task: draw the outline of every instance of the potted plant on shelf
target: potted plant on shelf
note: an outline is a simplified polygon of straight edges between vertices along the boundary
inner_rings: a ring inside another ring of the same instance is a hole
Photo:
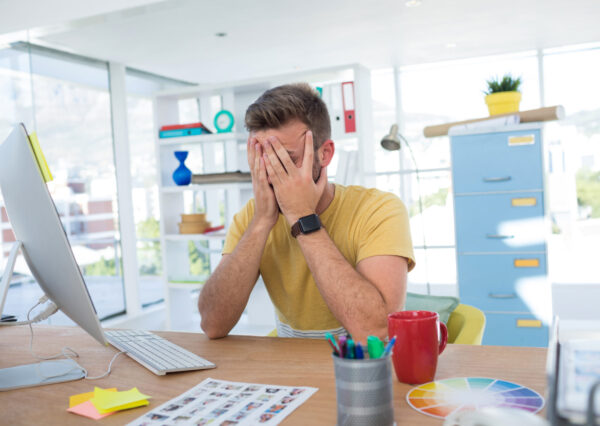
[[[485,101],[488,107],[490,115],[496,115],[509,113],[519,111],[519,105],[521,98],[521,93],[518,91],[521,84],[521,77],[514,78],[509,74],[505,74],[500,82],[497,77],[487,81],[488,89],[485,93],[486,94]]]

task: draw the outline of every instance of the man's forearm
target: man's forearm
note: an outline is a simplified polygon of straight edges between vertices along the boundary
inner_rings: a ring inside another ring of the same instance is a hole
[[[232,253],[224,257],[204,286],[198,300],[198,306],[201,317],[201,326],[204,332],[211,338],[225,337],[238,321],[248,301],[249,297],[258,277],[260,262],[270,229],[253,221],[247,229]]]
[[[367,335],[376,335],[383,338],[387,335],[387,319],[388,309],[385,301],[379,290],[364,277],[345,259],[327,233],[324,228],[314,233],[298,236],[298,240],[305,258],[323,298],[334,315],[357,341],[366,342]]]

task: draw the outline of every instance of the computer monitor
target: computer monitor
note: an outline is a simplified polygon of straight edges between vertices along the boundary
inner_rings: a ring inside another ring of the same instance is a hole
[[[22,242],[22,252],[31,272],[44,292],[56,305],[65,314],[101,344],[108,345],[96,311],[77,263],[75,259],[55,205],[50,195],[24,125],[20,124],[15,126],[5,141],[0,143],[0,186],[6,211],[17,240]],[[32,306],[37,302],[33,299]]]

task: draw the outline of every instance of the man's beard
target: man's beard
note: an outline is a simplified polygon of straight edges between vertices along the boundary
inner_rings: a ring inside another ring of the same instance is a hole
[[[317,153],[315,151],[315,157],[313,163],[312,171],[313,179],[315,183],[319,180],[321,172],[321,165],[320,161],[316,156]]]
[[[321,164],[319,160],[315,157],[313,161],[313,165],[312,170],[313,180],[315,183],[319,180],[321,173]],[[282,212],[276,197],[276,201],[278,205],[278,210],[281,215],[283,213]],[[273,185],[269,183],[269,185],[273,190]]]

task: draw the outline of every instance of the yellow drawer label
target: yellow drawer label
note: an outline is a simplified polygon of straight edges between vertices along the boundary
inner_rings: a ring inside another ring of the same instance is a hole
[[[517,327],[539,328],[541,328],[543,323],[539,320],[523,319],[518,319],[517,322]]]
[[[508,145],[511,146],[532,145],[535,143],[535,135],[531,134],[532,135],[514,136],[509,136],[508,139]]]
[[[537,199],[534,197],[526,197],[522,198],[512,198],[511,200],[511,204],[513,207],[530,206],[535,206],[537,203]]]
[[[514,267],[518,268],[539,267],[540,264],[539,259],[515,259],[514,262]]]

